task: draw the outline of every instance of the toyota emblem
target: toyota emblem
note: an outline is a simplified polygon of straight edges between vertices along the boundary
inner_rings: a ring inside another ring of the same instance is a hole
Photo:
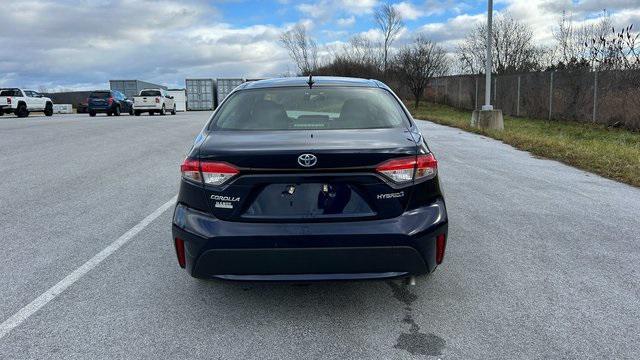
[[[315,155],[311,154],[303,154],[298,157],[298,162],[301,166],[306,167],[311,167],[317,164],[317,158]]]

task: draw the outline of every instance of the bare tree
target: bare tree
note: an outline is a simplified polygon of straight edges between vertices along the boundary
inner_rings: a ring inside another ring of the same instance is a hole
[[[443,75],[447,72],[448,66],[448,60],[444,49],[435,43],[427,39],[423,35],[419,35],[413,43],[402,48],[395,57],[394,65],[399,76],[413,94],[415,102],[415,107],[418,107],[419,102],[428,83],[433,77]]]
[[[611,20],[606,10],[603,10],[597,22],[588,24],[576,25],[571,14],[565,10],[562,13],[557,25],[552,32],[557,44],[552,62],[555,67],[560,68],[572,67],[571,64],[582,64],[584,59],[589,58],[589,50],[585,48],[584,43],[589,42],[595,38],[599,38],[605,35],[611,27]]]
[[[533,31],[528,25],[513,18],[510,14],[506,13],[496,17],[493,24],[492,38],[493,56],[493,72],[502,73],[537,71],[541,69],[546,49],[536,46],[533,37]],[[486,56],[485,44],[486,38],[486,24],[479,24],[469,32],[458,48],[458,59],[462,68],[465,72],[474,74],[483,73]]]
[[[483,40],[481,40],[483,36],[485,36],[486,27],[482,26],[476,26],[470,30],[470,31],[459,45],[457,50],[460,67],[463,73],[479,74],[483,72],[485,60],[485,56],[483,55],[483,51],[485,44]]]
[[[369,64],[380,67],[383,61],[380,50],[379,44],[361,35],[356,35],[349,39],[348,43],[343,46],[343,55],[355,62],[363,64]]]
[[[291,29],[285,32],[280,36],[280,41],[288,51],[291,58],[294,61],[302,75],[308,75],[316,69],[318,65],[318,54],[316,42],[310,37],[307,34],[306,28],[302,24],[298,24]]]
[[[387,70],[388,66],[389,50],[392,44],[399,34],[399,33],[404,25],[400,13],[392,6],[385,3],[376,9],[374,16],[375,21],[383,34],[383,70]]]
[[[593,67],[602,70],[636,70],[640,69],[640,33],[633,33],[633,25],[631,25],[617,32],[613,26],[609,34],[599,36],[584,44],[590,53],[590,57]]]
[[[603,90],[600,101],[609,105],[617,113],[622,115],[621,119],[617,119],[609,126],[624,126],[637,129],[640,123],[639,109],[640,105],[640,57],[640,32],[633,32],[633,24],[617,31],[613,27],[604,35],[592,39],[584,44],[590,54],[589,58],[593,71],[603,71],[601,76],[604,81],[598,84],[599,88]],[[618,94],[613,97],[609,94]]]
[[[361,35],[355,35],[347,42],[341,45],[333,47],[329,47],[330,57],[327,61],[323,61],[321,65],[313,72],[318,75],[343,76],[369,78],[381,78],[383,74],[381,72],[382,56],[381,58],[380,44]]]

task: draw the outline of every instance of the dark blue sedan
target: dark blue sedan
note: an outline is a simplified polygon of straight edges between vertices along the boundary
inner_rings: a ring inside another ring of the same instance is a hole
[[[437,162],[407,109],[389,87],[379,81],[348,78],[314,77],[274,79],[244,83],[230,94],[212,116],[198,137],[181,167],[182,177],[172,230],[178,264],[194,277],[242,280],[308,280],[386,278],[412,276],[431,273],[444,260],[448,223],[444,198],[439,185]]]

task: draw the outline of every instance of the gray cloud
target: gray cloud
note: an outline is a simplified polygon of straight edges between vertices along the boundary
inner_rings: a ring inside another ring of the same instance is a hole
[[[17,0],[3,2],[0,20],[0,86],[79,88],[105,87],[110,78],[135,78],[182,87],[186,77],[212,77],[235,76],[258,77],[279,75],[295,68],[278,42],[279,35],[288,26],[258,25],[239,27],[225,22],[220,13],[205,0]],[[553,46],[551,31],[563,9],[573,12],[576,23],[588,21],[604,7],[611,11],[611,19],[616,28],[633,23],[640,28],[640,3],[636,0],[584,0],[575,2],[571,0],[496,0],[497,7],[511,12],[514,17],[531,25],[540,44]],[[379,39],[378,30],[352,30],[351,21],[371,16],[370,10],[379,2],[374,0],[358,1],[321,0],[314,2],[289,2],[291,11],[309,16],[299,21],[307,25],[311,32],[332,43],[320,50],[328,53],[331,47],[346,41],[356,31],[371,39]],[[394,44],[396,48],[406,44],[417,33],[422,33],[451,51],[472,27],[485,19],[485,12],[469,13],[470,3],[466,1],[442,0],[413,0],[413,4],[424,14],[416,20],[425,22],[412,31],[405,29]],[[458,15],[436,22],[428,22],[431,16],[447,11]],[[313,27],[326,17],[329,25]],[[337,27],[339,17],[343,27]]]
[[[53,1],[20,1],[3,4],[3,10],[0,14],[0,49],[0,86],[13,85],[31,87],[42,85],[50,87],[104,87],[110,78],[136,78],[173,85],[184,86],[184,77],[248,76],[273,75],[286,71],[289,59],[277,42],[281,28],[259,25],[238,29],[222,22],[215,9],[198,1],[167,1],[109,0],[93,1],[86,0],[83,4]],[[21,16],[14,16],[19,9]],[[114,11],[104,11],[105,7]]]

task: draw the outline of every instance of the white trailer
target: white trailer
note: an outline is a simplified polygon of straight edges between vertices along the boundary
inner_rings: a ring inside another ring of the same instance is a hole
[[[53,112],[59,114],[72,114],[73,112],[72,104],[53,104]]]

